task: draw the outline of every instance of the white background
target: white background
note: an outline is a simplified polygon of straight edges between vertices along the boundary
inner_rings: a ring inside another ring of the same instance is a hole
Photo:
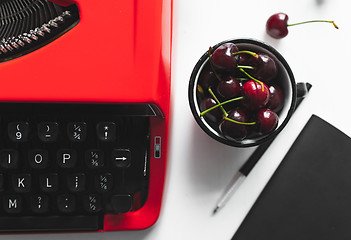
[[[148,230],[124,232],[97,233],[0,235],[0,239],[37,239],[65,240],[74,239],[118,239],[169,240],[178,239],[227,240],[231,238],[250,208],[304,125],[312,114],[320,116],[351,136],[350,111],[351,28],[350,14],[351,4],[349,0],[222,0],[174,0],[173,38],[171,123],[167,177],[161,214],[157,223]],[[293,71],[297,82],[310,82],[313,86],[311,92],[298,109],[287,126],[269,148],[245,181],[223,209],[214,216],[212,210],[227,184],[254,149],[239,149],[223,145],[209,138],[196,124],[191,114],[187,97],[189,76],[198,59],[210,46],[227,39],[244,37],[261,40],[274,47],[284,56]],[[286,12],[289,16],[289,23],[315,19],[335,20],[341,29],[335,30],[331,24],[319,23],[291,27],[286,38],[276,41],[265,34],[265,23],[269,16],[277,12]]]

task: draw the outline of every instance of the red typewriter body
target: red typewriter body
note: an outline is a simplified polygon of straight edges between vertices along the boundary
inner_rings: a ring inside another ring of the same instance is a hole
[[[0,63],[1,83],[0,103],[10,103],[13,109],[18,104],[26,104],[28,112],[31,108],[31,104],[46,104],[44,109],[49,109],[51,104],[71,105],[78,106],[88,104],[94,104],[95,108],[100,104],[121,106],[127,113],[133,115],[133,106],[140,106],[145,109],[149,125],[148,146],[148,160],[144,162],[148,167],[147,193],[144,201],[140,207],[133,205],[131,210],[120,213],[106,212],[96,228],[87,230],[102,231],[143,229],[151,226],[156,222],[160,211],[165,177],[169,115],[170,87],[171,32],[172,0],[157,0],[145,1],[141,0],[127,1],[111,0],[107,1],[85,0],[50,0],[55,4],[65,7],[74,5],[80,18],[69,29],[37,48],[4,60]],[[23,230],[14,228],[7,232],[15,232]],[[57,231],[62,229],[43,229],[44,231]],[[32,228],[23,231],[43,231]],[[14,207],[14,200],[10,200],[10,207]],[[17,214],[5,216],[9,218],[15,218]],[[6,175],[3,189],[7,188]],[[137,201],[137,192],[132,200]],[[21,187],[19,177],[17,187]],[[39,220],[42,215],[35,215]],[[143,115],[142,111],[135,115]],[[68,217],[75,214],[69,212]],[[24,173],[30,172],[29,167]],[[78,228],[73,230],[86,230]]]

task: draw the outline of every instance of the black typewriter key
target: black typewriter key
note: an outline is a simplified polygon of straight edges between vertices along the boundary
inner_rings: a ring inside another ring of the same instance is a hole
[[[91,213],[96,213],[101,211],[102,210],[102,206],[101,197],[97,195],[93,194],[89,195],[87,195],[83,197],[83,206],[85,211]]]
[[[114,122],[101,122],[99,123],[98,123],[96,128],[97,132],[98,139],[101,141],[108,142],[117,140],[116,139],[116,126]]]
[[[19,164],[19,154],[17,150],[9,149],[5,149],[0,151],[0,167],[6,169],[14,169],[18,168]]]
[[[31,188],[31,175],[29,174],[16,174],[12,175],[12,187],[14,191],[20,193],[25,192],[29,192]]]
[[[23,205],[23,201],[21,196],[19,195],[13,195],[9,196],[4,196],[3,199],[3,208],[6,213],[14,214],[19,213],[22,211]]]
[[[85,163],[88,168],[100,168],[104,166],[104,152],[100,150],[94,149],[90,149],[92,150],[87,150],[85,153]]]
[[[128,194],[120,194],[116,195],[113,195],[111,198],[110,203],[111,201],[112,210],[116,213],[125,213],[131,210],[133,202],[132,196]]]
[[[85,190],[86,181],[86,177],[84,173],[74,173],[76,174],[71,174],[67,176],[66,181],[67,181],[67,185],[68,189],[72,192],[80,192]]]
[[[41,141],[46,142],[53,142],[57,140],[59,131],[58,124],[59,123],[53,122],[42,122],[38,124],[38,136]]]
[[[86,140],[87,134],[87,124],[84,122],[70,122],[72,123],[68,123],[67,129],[68,137],[72,142],[82,142]]]
[[[58,185],[59,181],[58,180],[58,174],[54,173],[49,173],[51,174],[44,174],[39,176],[39,181],[40,189],[44,192],[56,192],[58,189]]]
[[[112,162],[115,167],[120,167],[122,168],[129,167],[131,163],[131,151],[128,149],[114,149],[112,152]]]
[[[49,156],[48,155],[48,151],[46,150],[41,149],[38,149],[34,150],[30,150],[28,155],[28,159],[30,167],[34,169],[44,169],[47,167],[48,163]]]
[[[8,125],[8,135],[10,139],[11,140],[15,142],[24,142],[28,141],[29,133],[29,123],[27,122],[10,122]]]
[[[77,152],[73,149],[59,149],[57,153],[57,161],[58,165],[62,168],[74,168],[77,162]]]
[[[57,195],[57,205],[60,212],[67,213],[71,213],[75,211],[76,209],[76,200],[74,196],[74,195],[67,194]]]
[[[102,192],[106,192],[111,190],[113,186],[113,178],[112,174],[108,173],[104,173],[106,174],[100,174],[95,176],[95,187],[97,191]]]
[[[37,213],[44,213],[48,212],[49,208],[49,199],[47,195],[46,195],[40,194],[42,195],[32,195],[30,198],[30,207],[32,212]]]

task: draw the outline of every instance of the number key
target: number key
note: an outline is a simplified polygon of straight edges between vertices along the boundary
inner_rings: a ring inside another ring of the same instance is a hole
[[[103,174],[97,175],[95,177],[95,187],[97,191],[102,192],[106,192],[111,190],[113,186],[113,178],[112,174],[108,173]]]
[[[96,213],[100,211],[101,211],[102,207],[102,200],[100,196],[94,194],[90,194],[83,197],[83,206],[85,210],[86,211],[92,213]]]
[[[24,142],[28,140],[29,132],[29,123],[27,122],[10,122],[8,125],[8,134],[10,139],[15,142]]]
[[[73,142],[84,142],[87,136],[87,124],[84,122],[72,122],[68,124],[67,132],[68,130],[68,138]]]
[[[38,124],[38,135],[41,141],[46,142],[52,142],[57,140],[58,134],[58,123],[54,122],[42,122]]]
[[[104,152],[100,150],[92,149],[87,151],[86,150],[85,157],[85,162],[87,167],[90,168],[100,168],[104,166]]]

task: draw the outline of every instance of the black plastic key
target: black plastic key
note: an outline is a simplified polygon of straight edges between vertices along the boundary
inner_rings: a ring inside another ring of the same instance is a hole
[[[4,168],[5,169],[16,169],[19,165],[19,154],[17,150],[11,149],[4,149],[0,150],[0,167]]]

